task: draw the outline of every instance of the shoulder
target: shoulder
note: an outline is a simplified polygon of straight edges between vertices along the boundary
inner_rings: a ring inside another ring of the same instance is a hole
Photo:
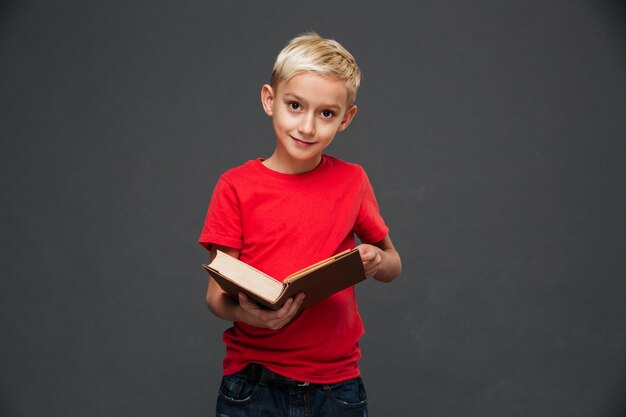
[[[246,180],[251,177],[254,177],[257,169],[256,165],[260,162],[257,160],[250,160],[240,165],[232,168],[231,168],[221,174],[219,179],[233,185]]]
[[[344,161],[338,158],[328,155],[324,155],[327,159],[330,169],[336,173],[344,175],[348,175],[354,177],[367,177],[364,168],[360,165],[356,163]]]
[[[347,184],[351,184],[351,186],[356,186],[362,190],[371,187],[369,178],[364,168],[359,164],[351,162],[347,162],[331,156],[326,156],[328,160],[328,165],[331,167],[328,171],[333,181],[339,181]]]

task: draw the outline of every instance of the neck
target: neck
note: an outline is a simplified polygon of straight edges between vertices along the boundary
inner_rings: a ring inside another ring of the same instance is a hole
[[[296,174],[302,174],[313,170],[322,162],[322,155],[319,155],[315,160],[297,161],[285,161],[276,150],[269,158],[265,159],[262,163],[268,168],[279,173],[295,175]]]

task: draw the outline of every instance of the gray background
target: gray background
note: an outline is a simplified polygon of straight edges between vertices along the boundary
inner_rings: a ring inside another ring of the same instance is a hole
[[[358,100],[360,110],[350,129],[336,139],[328,152],[366,167],[404,263],[403,275],[390,285],[368,282],[358,288],[360,305],[368,333],[362,340],[363,366],[372,416],[626,416],[625,189],[626,85],[625,8],[621,2],[587,0],[354,2],[217,1],[65,1],[21,0],[0,4],[0,156],[1,160],[0,416],[211,416],[221,371],[223,322],[209,315],[203,300],[207,279],[200,265],[208,256],[196,242],[214,183],[222,170],[272,152],[274,140],[269,120],[262,112],[258,94],[282,45],[294,35],[312,29],[341,42],[355,54],[365,76]]]

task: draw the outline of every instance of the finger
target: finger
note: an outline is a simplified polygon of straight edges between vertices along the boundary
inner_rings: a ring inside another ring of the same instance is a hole
[[[291,306],[293,303],[293,297],[286,300],[286,301],[281,308],[275,311],[275,318],[277,319],[281,319],[287,315]]]
[[[296,297],[289,310],[288,315],[290,318],[296,314],[300,308],[302,304],[305,297],[305,293],[301,292]]]
[[[298,294],[297,299],[298,306],[302,305],[302,302],[303,304],[305,297],[306,299],[306,294],[303,292],[302,292]]]
[[[238,295],[239,297],[239,302],[241,306],[247,309],[254,308],[255,304],[245,293],[241,292],[240,291]]]
[[[281,320],[283,325],[288,323],[293,317],[300,307],[301,304],[304,297],[304,293],[299,293],[295,298],[293,297],[288,299],[281,309],[277,311],[277,319]]]
[[[363,262],[370,262],[374,260],[376,258],[377,252],[373,251],[368,251],[361,254],[361,258]]]

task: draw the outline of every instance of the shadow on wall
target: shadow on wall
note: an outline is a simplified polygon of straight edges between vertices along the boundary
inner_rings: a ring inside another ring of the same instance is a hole
[[[591,2],[595,5],[604,13],[608,14],[608,17],[613,25],[614,25],[620,30],[622,35],[626,35],[626,1],[622,0],[607,0],[599,2]]]
[[[17,7],[17,1],[8,0],[0,2],[0,28],[4,28],[8,25],[5,24],[10,21],[11,16],[14,12]]]

